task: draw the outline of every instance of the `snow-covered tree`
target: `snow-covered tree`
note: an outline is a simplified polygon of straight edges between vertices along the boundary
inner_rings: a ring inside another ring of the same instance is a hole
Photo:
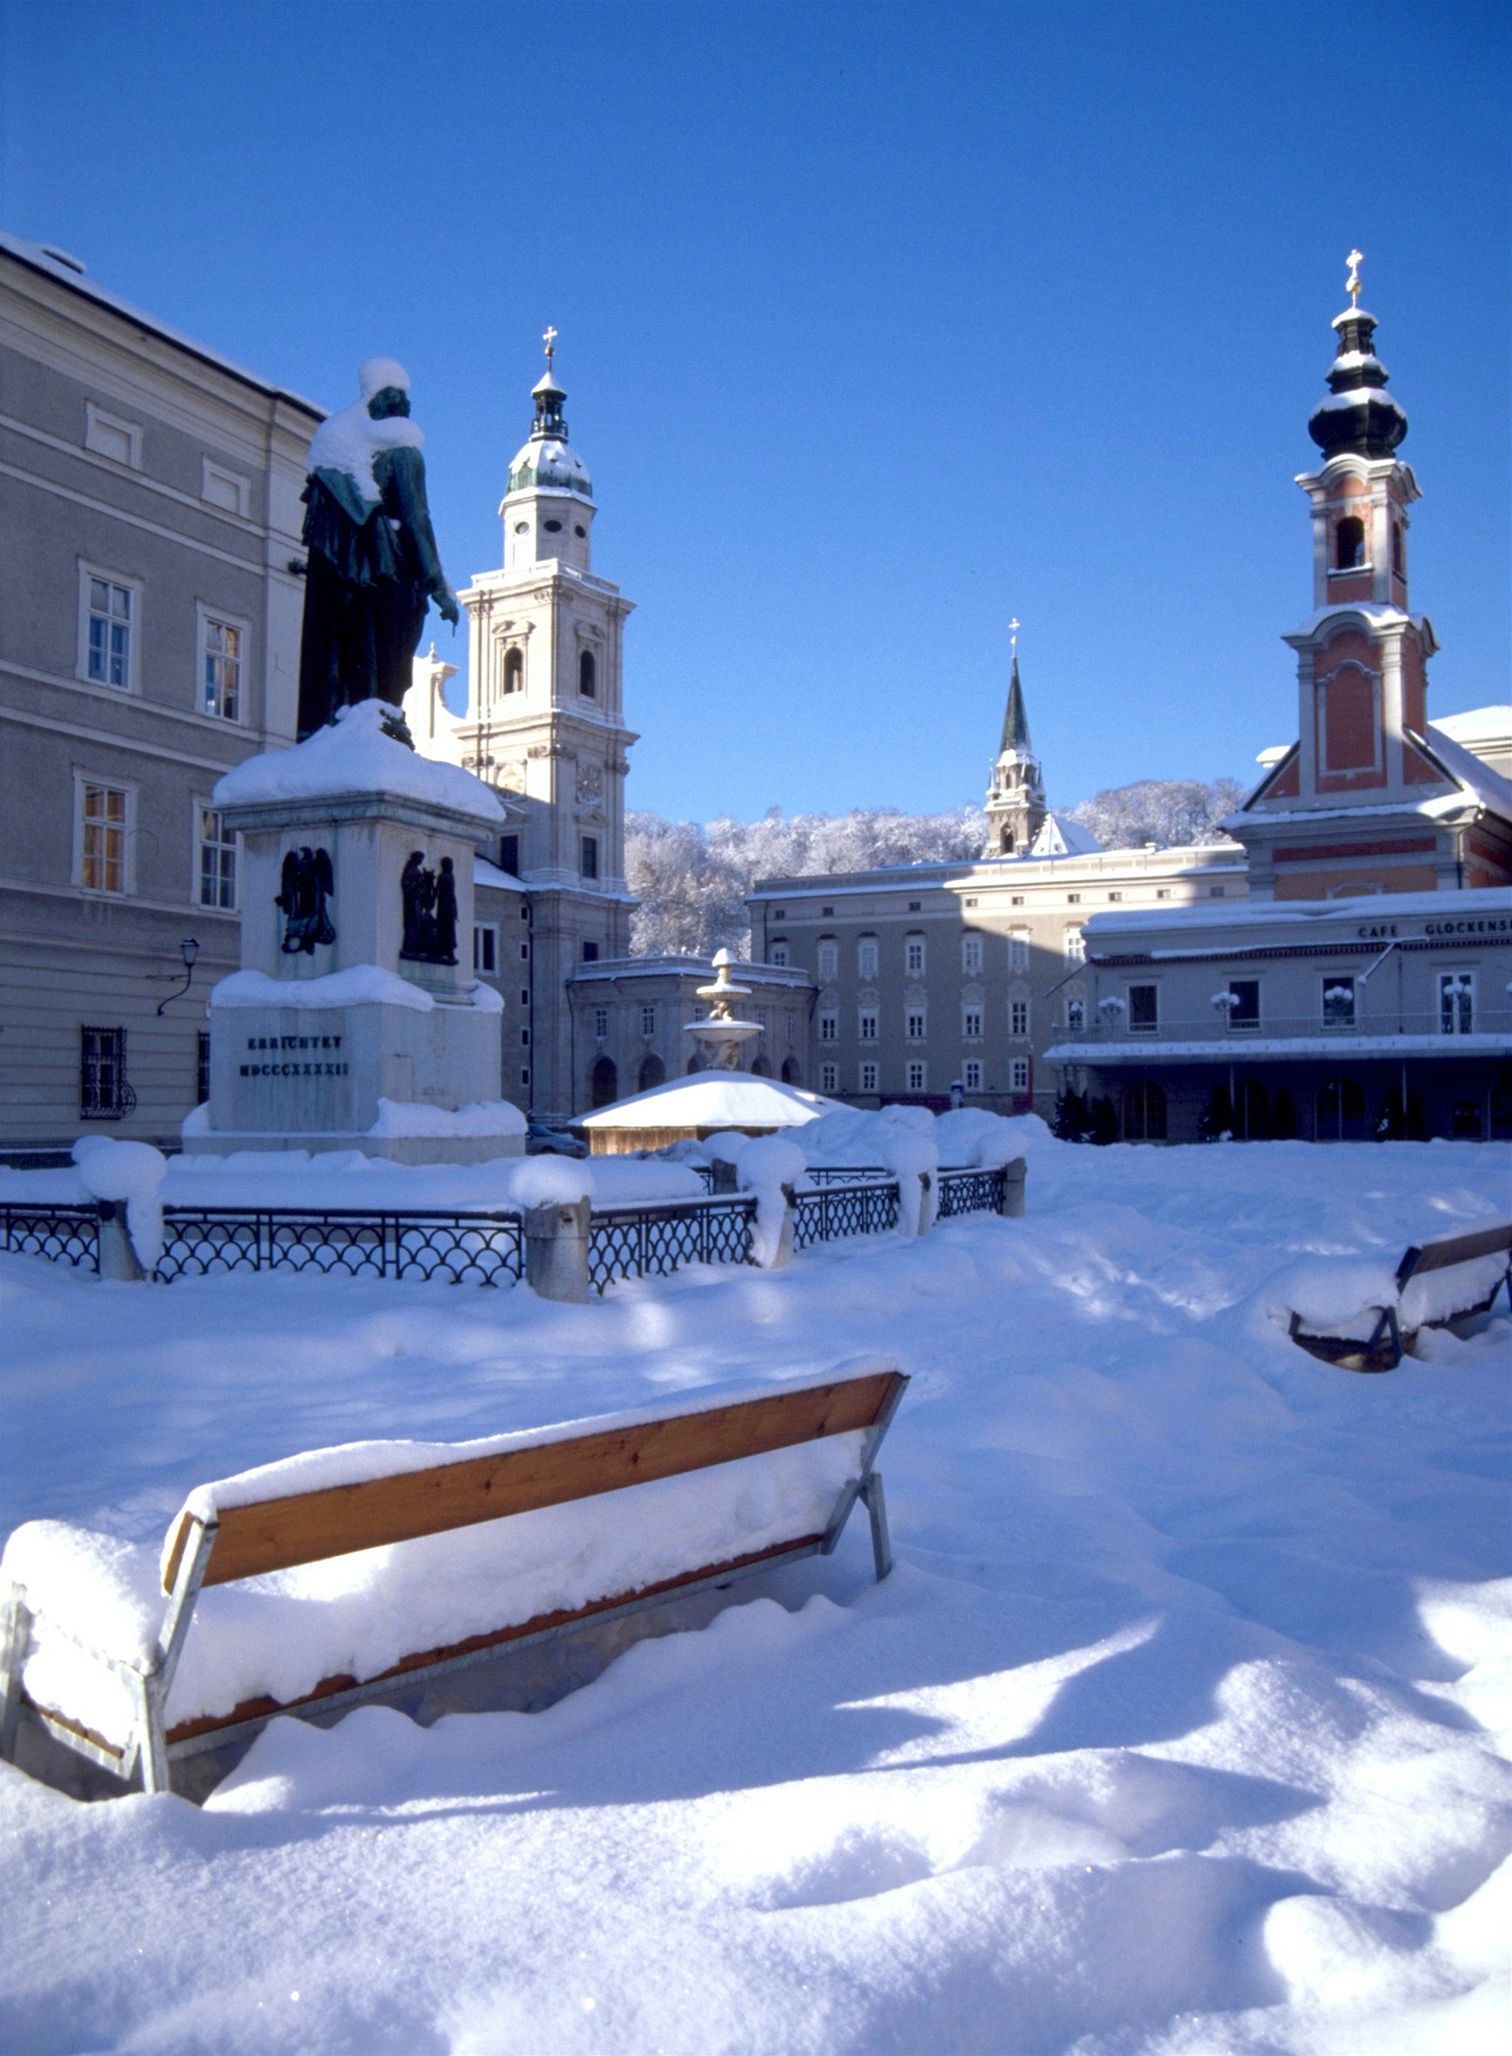
[[[1105,849],[1139,848],[1151,843],[1163,848],[1225,839],[1218,824],[1237,810],[1247,793],[1240,781],[1225,776],[1209,783],[1196,780],[1146,780],[1102,791],[1066,811],[1096,836]]]

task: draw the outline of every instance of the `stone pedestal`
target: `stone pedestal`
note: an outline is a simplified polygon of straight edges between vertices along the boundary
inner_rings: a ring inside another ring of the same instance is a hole
[[[450,767],[440,797],[358,789],[236,800],[236,773],[216,797],[226,826],[241,833],[242,967],[211,994],[210,1108],[185,1127],[185,1149],[203,1153],[250,1149],[354,1149],[404,1162],[470,1162],[522,1152],[524,1124],[516,1109],[501,1101],[500,1001],[471,975],[474,844],[495,829],[487,788]],[[415,855],[436,880],[448,863],[456,897],[456,964],[407,958],[404,876]],[[330,874],[331,892],[314,919],[291,919],[286,862],[291,852],[309,876]],[[469,809],[467,787],[477,785],[478,800]]]

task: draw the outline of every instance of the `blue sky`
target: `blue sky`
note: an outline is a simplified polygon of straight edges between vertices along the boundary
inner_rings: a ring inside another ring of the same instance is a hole
[[[78,253],[98,282],[323,405],[350,399],[359,357],[394,353],[411,369],[441,550],[454,584],[500,560],[496,509],[510,455],[526,433],[544,326],[556,324],[571,430],[597,486],[596,567],[635,599],[625,675],[635,804],[686,817],[887,805],[930,810],[980,799],[1000,720],[1015,613],[1031,721],[1053,800],[1150,775],[1249,775],[1256,750],[1295,731],[1292,659],[1278,637],[1311,607],[1304,470],[1350,244],[1366,250],[1366,290],[1424,494],[1413,529],[1413,597],[1439,633],[1430,706],[1438,714],[1509,697],[1509,285],[1506,7],[1305,4],[811,5],[90,5],[9,0],[0,22],[0,222]]]

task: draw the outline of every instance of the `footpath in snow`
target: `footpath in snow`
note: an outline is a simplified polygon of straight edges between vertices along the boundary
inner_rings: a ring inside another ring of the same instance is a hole
[[[156,1542],[192,1485],[317,1446],[382,1436],[456,1441],[655,1402],[717,1381],[779,1382],[857,1355],[895,1359],[914,1379],[883,1453],[897,1570],[876,1588],[862,1521],[831,1560],[770,1575],[703,1630],[639,1642],[590,1685],[540,1714],[454,1713],[425,1728],[384,1707],[357,1711],[332,1730],[275,1722],[205,1808],[138,1796],[86,1807],[0,1767],[0,2047],[9,2052],[558,2052],[1296,2052],[1474,2056],[1504,2047],[1512,1837],[1507,1458],[1512,1319],[1463,1342],[1439,1333],[1388,1377],[1334,1371],[1295,1349],[1271,1317],[1281,1276],[1337,1259],[1369,1272],[1413,1242],[1507,1213],[1512,1150],[1464,1145],[1076,1149],[1032,1137],[1027,1218],[964,1217],[911,1244],[882,1239],[819,1248],[779,1273],[707,1269],[623,1285],[583,1308],[503,1290],[281,1275],[108,1285],[27,1258],[1,1261],[7,1341],[0,1381],[0,1529],[45,1516]]]

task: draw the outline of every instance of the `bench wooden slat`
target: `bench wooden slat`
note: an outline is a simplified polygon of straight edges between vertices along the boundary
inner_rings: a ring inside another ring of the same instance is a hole
[[[578,1500],[625,1487],[874,1426],[907,1380],[893,1370],[664,1419],[423,1470],[224,1508],[203,1583],[214,1585]],[[194,1522],[181,1513],[164,1560],[164,1590],[171,1590]]]
[[[383,1687],[462,1656],[480,1653],[571,1625],[586,1624],[601,1614],[668,1596],[689,1585],[735,1575],[769,1561],[818,1551],[826,1538],[816,1532],[674,1575],[633,1591],[622,1592],[574,1607],[532,1617],[524,1622],[464,1638],[459,1642],[409,1654],[384,1670],[360,1681],[349,1674],[324,1678],[310,1692],[285,1703],[266,1696],[243,1702],[226,1714],[196,1717],[176,1724],[166,1732],[169,1745],[176,1745],[238,1726],[245,1721],[269,1719],[282,1714],[319,1711],[321,1704],[359,1685],[376,1693]]]
[[[1484,1229],[1424,1244],[1408,1250],[1397,1273],[1399,1289],[1414,1277],[1494,1254],[1512,1253],[1512,1223],[1502,1223]]]

